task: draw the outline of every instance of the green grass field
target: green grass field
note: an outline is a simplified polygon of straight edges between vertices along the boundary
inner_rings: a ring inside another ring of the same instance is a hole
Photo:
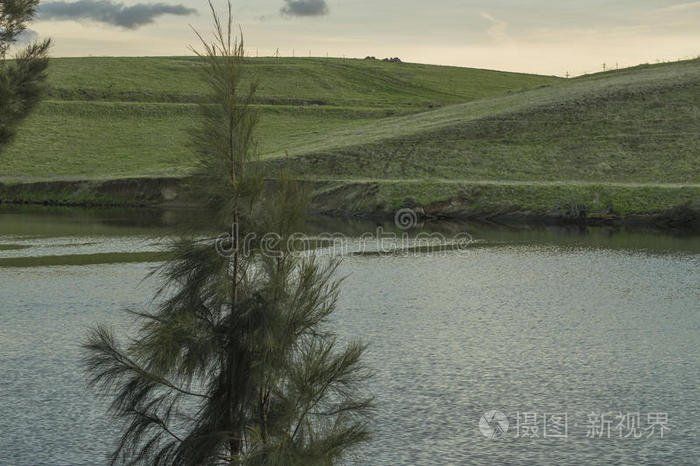
[[[0,178],[13,180],[137,176],[181,176],[192,166],[187,131],[193,126],[204,89],[196,72],[196,64],[192,58],[79,58],[52,60],[50,74],[51,91],[47,100],[23,126],[16,141],[3,156]],[[256,79],[259,83],[258,99],[261,112],[261,123],[258,134],[260,155],[267,157],[304,151],[304,147],[326,141],[329,133],[342,136],[347,131],[357,133],[392,117],[421,113],[433,108],[501,95],[506,92],[556,82],[557,78],[469,69],[411,64],[393,64],[376,61],[326,59],[250,59],[245,68],[249,80]]]
[[[365,60],[262,58],[246,62],[246,76],[259,82],[257,104],[260,110],[259,153],[265,162],[274,165],[290,164],[300,178],[327,181],[331,187],[374,184],[372,202],[395,206],[408,196],[424,203],[462,196],[467,187],[481,186],[482,199],[470,198],[475,207],[544,210],[547,205],[581,202],[601,205],[600,209],[633,212],[694,201],[700,191],[700,60],[639,67],[570,79],[472,69]],[[0,182],[71,179],[110,179],[128,177],[185,176],[193,165],[187,132],[197,121],[197,103],[204,99],[193,58],[81,58],[52,60],[50,77],[52,87],[49,97],[23,125],[15,142],[1,157]],[[378,209],[361,198],[344,202],[349,210]],[[606,193],[603,200],[595,192]]]
[[[672,183],[700,184],[700,60],[649,67],[558,82],[543,88],[449,106],[438,110],[384,120],[372,126],[343,132],[322,142],[314,142],[295,153],[294,165],[298,172],[314,178],[357,179],[480,180],[545,182],[556,181],[665,184]]]

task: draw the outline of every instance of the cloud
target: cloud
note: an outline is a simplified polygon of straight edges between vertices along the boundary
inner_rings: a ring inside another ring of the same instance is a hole
[[[649,13],[654,14],[672,13],[677,12],[682,12],[686,11],[700,8],[700,0],[695,2],[684,3],[655,9],[650,11]]]
[[[480,16],[490,22],[491,26],[488,30],[488,34],[492,39],[497,40],[505,40],[509,39],[507,32],[509,26],[507,22],[497,19],[490,14],[486,12],[481,12]]]
[[[282,15],[291,16],[320,16],[328,14],[328,6],[325,0],[285,0],[286,5],[281,10]]]
[[[164,3],[143,3],[127,6],[122,3],[114,3],[110,0],[79,0],[74,2],[58,1],[39,4],[39,20],[86,20],[93,21],[129,29],[136,29],[142,26],[154,23],[157,17],[168,14],[183,16],[196,14],[197,10],[180,5],[172,5]]]

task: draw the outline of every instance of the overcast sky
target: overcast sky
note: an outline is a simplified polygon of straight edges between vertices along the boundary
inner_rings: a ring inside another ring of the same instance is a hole
[[[235,15],[244,32],[249,54],[272,55],[278,47],[281,55],[313,56],[399,57],[406,61],[561,75],[600,71],[603,64],[624,66],[700,56],[700,1],[648,0],[557,0],[233,0]],[[53,56],[119,56],[188,55],[187,45],[195,42],[189,23],[203,31],[209,30],[209,16],[205,0],[43,0],[39,18],[31,27],[41,36],[51,36],[55,42]],[[223,8],[225,0],[215,0]]]

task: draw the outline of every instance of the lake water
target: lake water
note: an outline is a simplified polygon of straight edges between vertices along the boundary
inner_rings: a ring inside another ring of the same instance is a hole
[[[347,276],[335,320],[340,335],[370,343],[366,361],[376,374],[367,388],[376,398],[377,410],[373,426],[374,440],[352,459],[351,464],[401,465],[450,464],[700,464],[700,237],[625,230],[564,228],[512,228],[462,224],[441,224],[424,228],[450,235],[467,231],[480,242],[472,250],[434,254],[345,257],[340,273]],[[147,306],[157,283],[143,279],[155,264],[139,262],[138,254],[161,249],[162,239],[177,212],[0,210],[0,465],[103,465],[120,427],[104,415],[104,403],[95,400],[87,389],[79,365],[79,345],[89,327],[103,321],[126,333],[132,326],[122,308]],[[355,236],[378,227],[374,223],[318,219],[308,228],[313,231],[340,231]],[[488,429],[480,430],[480,418],[497,409],[510,422],[504,434],[492,440]],[[49,267],[40,258],[52,257]]]

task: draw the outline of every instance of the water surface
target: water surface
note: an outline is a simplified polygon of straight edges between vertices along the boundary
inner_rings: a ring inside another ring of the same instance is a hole
[[[437,255],[346,256],[339,274],[346,275],[335,323],[342,338],[360,338],[369,343],[367,362],[376,374],[366,390],[375,395],[378,408],[373,424],[374,440],[354,457],[352,464],[697,464],[700,451],[700,238],[690,235],[670,235],[652,231],[564,228],[511,228],[463,224],[442,224],[424,227],[450,235],[467,231],[488,246]],[[122,308],[147,307],[158,282],[143,279],[155,264],[147,262],[115,263],[119,254],[159,252],[176,213],[112,211],[11,210],[0,213],[0,255],[0,421],[0,465],[103,465],[120,427],[104,415],[104,403],[91,397],[79,367],[79,344],[90,326],[102,321],[127,334],[133,325]],[[639,412],[644,425],[647,414],[666,414],[670,420],[664,436],[620,439],[614,423],[610,438],[589,438],[589,415]],[[492,409],[504,412],[512,424],[502,440],[487,439],[479,429],[480,417]],[[378,227],[374,223],[315,219],[309,231],[341,231],[355,236]],[[545,413],[567,413],[568,439],[543,438],[541,422]],[[538,413],[539,438],[521,438],[514,428],[519,413]],[[105,262],[80,265],[80,256],[106,254]],[[64,256],[56,265],[44,266],[39,258]],[[26,261],[2,267],[3,258]]]

